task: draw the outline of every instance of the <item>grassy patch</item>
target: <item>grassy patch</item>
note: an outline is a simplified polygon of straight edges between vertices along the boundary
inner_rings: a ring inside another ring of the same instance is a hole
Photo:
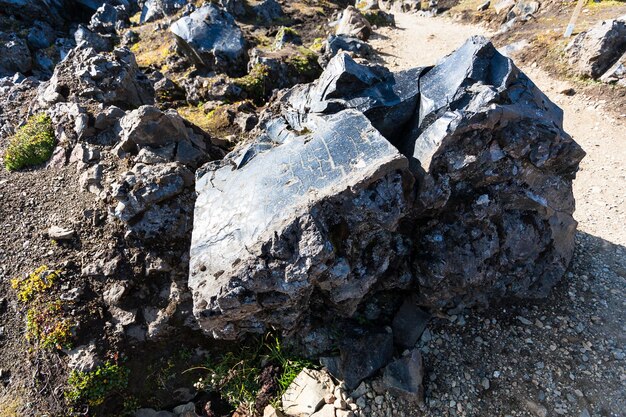
[[[111,362],[107,362],[90,372],[72,371],[67,382],[68,387],[65,393],[66,400],[71,404],[85,404],[91,406],[100,406],[108,397],[125,389],[128,385],[129,371],[127,368]]]
[[[29,341],[35,342],[41,347],[45,349],[50,349],[55,348],[59,349],[66,348],[71,348],[72,329],[71,320],[63,317],[63,304],[59,301],[55,301],[30,307],[27,312],[26,337]]]
[[[13,417],[21,415],[19,411],[23,406],[23,401],[14,394],[5,394],[4,396],[0,396],[0,417]]]
[[[4,163],[7,170],[12,171],[26,167],[40,164],[47,161],[51,156],[55,146],[55,138],[51,118],[43,113],[31,117],[24,126],[21,127],[11,139],[4,155]]]
[[[206,367],[194,368],[208,371],[209,375],[200,379],[196,385],[197,389],[212,390],[218,392],[235,408],[242,406],[252,411],[258,392],[261,388],[260,376],[264,368],[270,365],[278,366],[280,370],[275,382],[279,386],[274,399],[280,398],[287,388],[304,368],[314,366],[310,361],[292,356],[284,348],[278,338],[268,335],[258,345],[242,347],[239,351],[227,353],[209,360]]]
[[[269,68],[265,65],[261,64],[256,64],[246,76],[234,79],[234,83],[244,91],[245,91],[249,99],[253,100],[255,103],[260,104],[264,101],[269,92],[268,87]]]
[[[52,288],[59,279],[61,271],[59,270],[50,270],[46,265],[42,265],[25,278],[15,278],[11,280],[11,287],[17,291],[18,300],[22,302],[28,302],[34,299],[38,295],[46,292]]]
[[[287,59],[287,62],[294,72],[294,73],[311,79],[316,78],[320,75],[322,70],[317,61],[318,55],[310,49],[303,47],[298,47],[298,54],[294,55]]]
[[[379,10],[374,11],[369,11],[364,13],[364,16],[372,26],[384,27],[385,26],[393,26],[393,22],[389,20],[385,14]]]
[[[26,320],[26,339],[38,347],[45,349],[54,349],[71,348],[73,321],[66,317],[63,303],[52,296],[51,292],[57,284],[61,275],[61,270],[50,270],[46,265],[42,265],[24,278],[16,278],[11,280],[11,286],[16,292],[18,300],[27,305]]]

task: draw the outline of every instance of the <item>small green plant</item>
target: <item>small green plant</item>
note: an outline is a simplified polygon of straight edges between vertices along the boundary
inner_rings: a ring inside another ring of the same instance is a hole
[[[50,270],[45,264],[39,267],[25,278],[15,278],[11,280],[11,287],[17,291],[18,300],[25,303],[31,301],[38,295],[44,293],[52,288],[60,276],[61,270]]]
[[[310,78],[317,78],[321,72],[321,68],[317,61],[318,55],[310,49],[303,47],[298,47],[298,54],[292,56],[288,58],[287,62],[295,73],[295,74]]]
[[[36,342],[43,348],[49,349],[52,348],[62,349],[71,347],[72,328],[70,320],[63,317],[63,308],[60,300],[42,305],[37,305],[29,308],[27,312],[26,335],[27,340]]]
[[[45,114],[38,114],[30,118],[25,125],[21,127],[11,139],[4,155],[4,160],[5,168],[10,171],[16,170],[21,168],[40,164],[48,160],[52,154],[55,144],[54,132],[51,119]]]
[[[11,286],[16,291],[18,300],[27,305],[26,320],[26,339],[42,349],[59,349],[71,347],[72,331],[72,321],[65,317],[63,303],[59,300],[55,300],[51,295],[51,291],[58,281],[61,275],[61,270],[50,270],[47,265],[42,265],[24,278],[15,278],[11,280]]]
[[[255,64],[251,70],[247,75],[234,80],[234,84],[241,88],[241,89],[247,93],[248,97],[257,103],[260,103],[264,101],[268,92],[267,90],[268,78],[270,74],[269,67],[263,64]]]
[[[254,406],[258,391],[262,388],[259,379],[264,368],[269,365],[279,366],[280,370],[276,380],[277,388],[275,398],[279,398],[302,370],[306,367],[313,367],[312,362],[304,359],[292,357],[283,347],[279,338],[267,335],[259,345],[242,347],[239,352],[228,352],[216,358],[212,358],[208,361],[207,366],[193,369],[202,369],[209,372],[208,376],[199,380],[195,387],[200,390],[214,390],[218,392],[234,407],[245,406],[250,412]]]
[[[90,372],[72,371],[67,382],[68,387],[65,393],[65,398],[71,404],[85,404],[91,406],[96,406],[100,405],[111,395],[125,389],[128,385],[129,371],[127,368],[111,362],[107,362]]]

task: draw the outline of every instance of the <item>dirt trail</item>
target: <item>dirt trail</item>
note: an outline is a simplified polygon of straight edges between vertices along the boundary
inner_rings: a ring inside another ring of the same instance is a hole
[[[579,222],[579,229],[592,235],[600,237],[615,244],[626,245],[626,145],[626,110],[619,121],[603,113],[602,107],[611,103],[596,102],[579,95],[567,96],[560,93],[571,86],[568,82],[557,80],[538,68],[521,66],[522,70],[531,78],[547,96],[564,110],[564,128],[587,152],[574,185],[577,207],[575,217]],[[441,58],[456,49],[471,35],[491,36],[490,31],[478,26],[460,24],[445,18],[429,18],[406,14],[395,14],[397,28],[380,28],[371,43],[375,49],[380,52],[387,66],[393,70],[408,68],[421,65],[433,65]]]

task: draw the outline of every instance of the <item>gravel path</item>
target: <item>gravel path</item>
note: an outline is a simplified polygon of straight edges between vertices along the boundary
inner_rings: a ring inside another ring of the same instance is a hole
[[[618,119],[607,116],[602,110],[611,104],[589,99],[580,94],[569,96],[560,93],[571,86],[566,81],[556,80],[532,64],[521,68],[549,97],[565,110],[565,130],[588,152],[573,187],[578,204],[575,216],[579,223],[575,256],[566,278],[546,300],[503,303],[483,312],[465,312],[434,321],[420,342],[426,366],[426,403],[420,411],[394,401],[368,403],[369,415],[480,416],[626,416],[626,201],[626,113]],[[397,69],[432,64],[462,44],[469,35],[490,35],[482,27],[461,25],[446,19],[396,14],[397,28],[380,28],[372,42],[390,68]]]

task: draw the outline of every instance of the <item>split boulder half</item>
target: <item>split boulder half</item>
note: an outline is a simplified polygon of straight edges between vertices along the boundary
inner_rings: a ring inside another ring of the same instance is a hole
[[[484,38],[475,37],[435,66],[393,73],[381,67],[359,65],[344,53],[333,58],[317,82],[297,86],[281,96],[272,116],[266,116],[263,129],[251,143],[230,153],[224,160],[209,163],[197,171],[195,217],[192,238],[189,286],[193,291],[195,315],[202,329],[217,337],[234,339],[248,332],[262,332],[272,327],[287,334],[299,331],[316,318],[351,317],[363,303],[381,291],[412,290],[421,305],[440,308],[486,301],[496,296],[545,296],[567,267],[572,257],[576,223],[571,182],[585,153],[562,129],[562,113],[534,84]]]

